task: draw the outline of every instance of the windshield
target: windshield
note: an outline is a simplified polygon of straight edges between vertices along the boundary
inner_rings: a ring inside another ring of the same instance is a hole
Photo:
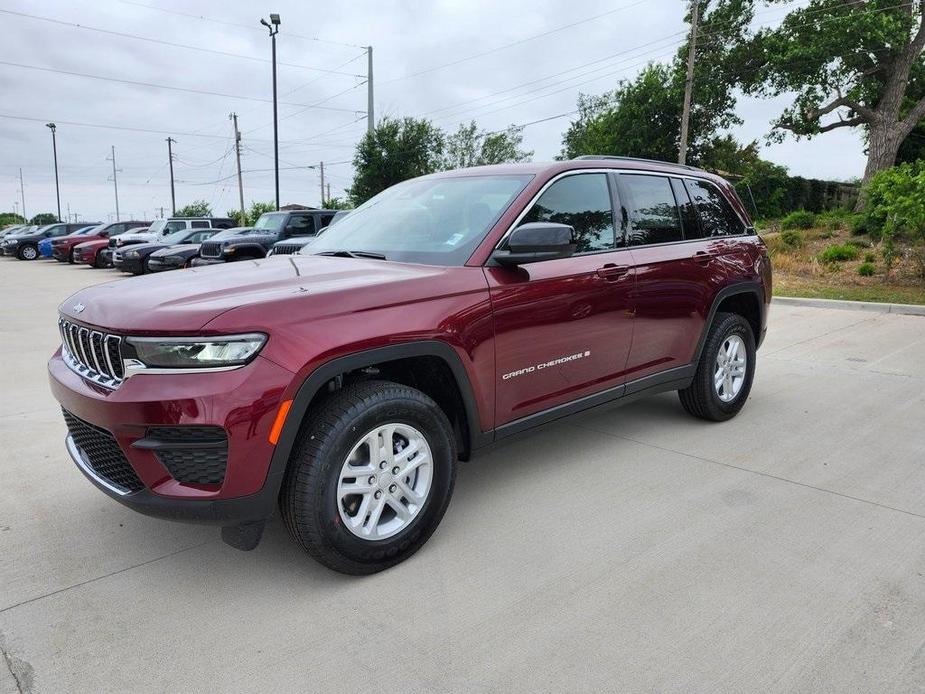
[[[286,213],[280,213],[265,213],[260,216],[254,226],[254,230],[260,230],[278,232],[282,227],[286,218]]]
[[[149,232],[157,234],[163,231],[167,225],[168,220],[164,219],[158,219],[152,223],[148,229]]]
[[[389,260],[449,266],[464,264],[492,226],[531,179],[533,175],[475,175],[458,177],[414,179],[394,186],[375,196],[339,221],[303,251],[308,254],[331,253],[341,251],[382,255]]]
[[[170,233],[162,237],[159,241],[159,243],[172,244],[176,244],[182,242],[186,237],[190,235],[190,230],[182,229],[181,230]]]

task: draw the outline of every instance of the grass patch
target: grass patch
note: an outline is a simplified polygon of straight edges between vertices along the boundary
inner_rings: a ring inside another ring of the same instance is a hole
[[[857,246],[845,243],[847,244],[833,244],[824,249],[819,255],[819,259],[824,262],[829,263],[849,261],[857,259],[859,255],[859,250]]]
[[[801,278],[783,276],[775,278],[774,295],[781,296],[832,299],[889,303],[899,303],[925,305],[925,288],[900,286],[891,286],[883,284],[873,284],[853,286],[834,286]]]

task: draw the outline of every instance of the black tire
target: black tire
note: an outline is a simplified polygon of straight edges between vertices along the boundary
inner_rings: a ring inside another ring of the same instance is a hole
[[[105,269],[106,265],[105,261],[103,261],[101,254],[97,253],[96,257],[95,257],[93,266],[98,269]]]
[[[33,244],[25,244],[18,249],[17,256],[19,260],[36,260],[39,256],[39,254],[37,246]]]
[[[727,313],[716,313],[703,348],[694,378],[689,387],[678,391],[680,402],[687,412],[696,417],[712,421],[725,421],[735,416],[743,407],[748,397],[754,376],[756,361],[756,351],[754,335],[749,323],[742,315]],[[718,352],[727,339],[735,335],[741,337],[745,345],[747,361],[745,377],[740,390],[731,401],[723,402],[714,386],[714,368]]]
[[[435,530],[447,509],[455,483],[457,452],[452,427],[444,414],[432,399],[416,389],[387,381],[363,381],[346,386],[309,412],[294,447],[282,488],[280,503],[283,520],[292,537],[317,561],[338,572],[354,575],[371,574],[388,568],[408,558],[424,544]],[[404,529],[387,539],[373,541],[359,538],[345,526],[338,507],[337,486],[342,467],[352,449],[365,434],[391,421],[412,426],[423,435],[431,449],[433,470],[429,494],[421,508]]]
[[[75,264],[74,250],[72,249],[71,249],[68,254],[67,262],[70,264]]]

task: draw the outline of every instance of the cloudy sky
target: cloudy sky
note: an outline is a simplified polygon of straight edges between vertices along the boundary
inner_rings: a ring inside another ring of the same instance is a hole
[[[361,46],[374,45],[375,115],[423,116],[448,129],[472,118],[489,130],[551,118],[525,127],[525,145],[542,161],[558,154],[568,117],[550,118],[574,110],[578,92],[599,93],[613,88],[619,79],[632,77],[647,61],[669,59],[685,32],[682,0],[429,0],[356,0],[324,4],[279,0],[266,7],[242,0],[102,0],[95,2],[5,0],[0,17],[0,211],[20,208],[19,167],[24,177],[26,213],[55,210],[51,133],[44,123],[56,121],[62,213],[79,214],[82,220],[115,218],[110,149],[115,146],[121,217],[150,218],[171,210],[166,136],[174,137],[177,205],[205,198],[219,215],[238,205],[230,112],[238,112],[242,133],[245,201],[273,199],[270,41],[257,20],[273,11],[282,15],[278,40],[282,202],[319,203],[319,171],[305,167],[322,162],[334,196],[350,184],[353,147],[366,128],[366,56]],[[812,141],[789,141],[763,149],[763,156],[801,175],[828,178],[860,177],[864,163],[860,133],[839,130]],[[786,101],[740,99],[738,110],[746,123],[734,132],[742,142],[763,137]],[[776,6],[760,9],[759,22],[776,25],[786,10]]]

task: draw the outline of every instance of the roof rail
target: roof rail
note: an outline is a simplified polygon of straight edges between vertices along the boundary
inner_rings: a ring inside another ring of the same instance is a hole
[[[573,160],[610,160],[633,161],[652,163],[665,164],[691,170],[697,170],[692,166],[659,160],[637,157],[610,155],[581,155],[573,158]]]

